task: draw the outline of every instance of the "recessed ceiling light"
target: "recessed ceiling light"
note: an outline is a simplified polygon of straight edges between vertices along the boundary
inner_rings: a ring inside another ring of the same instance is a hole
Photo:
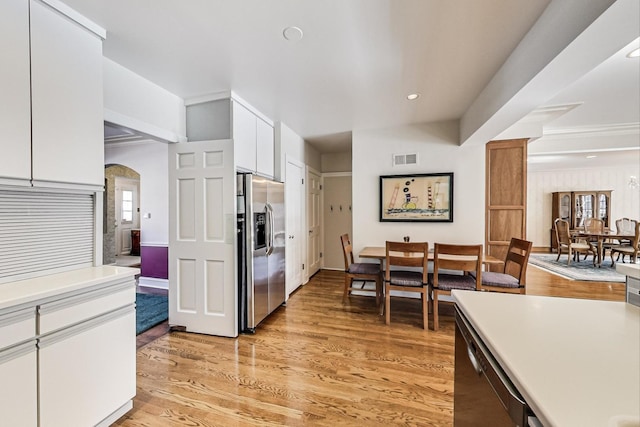
[[[418,93],[414,93],[407,95],[407,99],[410,100],[414,100],[420,97],[420,94]]]
[[[586,158],[589,159],[595,158],[598,156],[596,155],[587,155]]]
[[[630,52],[627,56],[629,58],[635,58],[640,57],[640,48],[638,48]]]
[[[300,28],[295,26],[290,26],[292,27],[286,27],[283,31],[283,36],[286,40],[294,42],[301,40],[303,37],[303,32]]]

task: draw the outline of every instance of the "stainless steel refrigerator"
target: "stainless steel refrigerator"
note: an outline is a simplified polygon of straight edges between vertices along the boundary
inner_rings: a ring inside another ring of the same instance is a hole
[[[237,177],[237,187],[238,215],[237,219],[238,245],[239,326],[240,332],[255,332],[255,327],[285,301],[285,225],[284,184],[251,174],[239,173]]]

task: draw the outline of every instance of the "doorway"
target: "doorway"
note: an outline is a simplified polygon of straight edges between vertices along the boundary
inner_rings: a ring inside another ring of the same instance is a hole
[[[139,233],[140,223],[139,212],[140,174],[134,170],[120,164],[110,164],[105,166],[105,186],[103,228],[103,265],[141,266],[141,259],[139,253],[131,255],[132,241],[132,229]]]

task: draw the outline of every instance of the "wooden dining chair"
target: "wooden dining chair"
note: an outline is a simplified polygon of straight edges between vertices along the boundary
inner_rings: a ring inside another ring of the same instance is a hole
[[[635,263],[640,253],[640,222],[636,222],[635,226],[635,230],[634,238],[628,246],[627,244],[615,245],[611,247],[610,255],[612,263],[612,267],[615,266],[614,254],[617,253],[629,256],[631,263]],[[624,256],[623,261],[624,263]]]
[[[633,235],[636,225],[639,222],[625,217],[616,220],[616,234],[624,234]],[[625,245],[630,246],[632,239],[623,239],[617,239],[619,245],[623,246]],[[616,261],[617,262],[620,258],[621,255],[622,257],[623,264],[626,254],[623,252],[617,252],[618,254]]]
[[[385,324],[390,325],[390,309],[391,291],[398,291],[420,293],[422,306],[423,324],[424,329],[428,329],[428,303],[429,299],[428,276],[428,242],[394,242],[386,241],[385,274]],[[408,271],[409,267],[415,268]]]
[[[481,281],[483,291],[487,291],[513,293],[525,294],[527,266],[532,247],[532,241],[515,238],[511,238],[503,266],[502,272],[483,271]]]
[[[343,250],[345,270],[345,283],[343,297],[343,303],[346,302],[352,290],[363,290],[368,291],[367,289],[363,289],[366,282],[375,282],[375,287],[376,305],[381,312],[382,304],[382,272],[379,264],[369,263],[354,263],[353,248],[348,234],[342,234],[340,238]],[[363,282],[360,287],[355,287],[354,282]]]
[[[465,290],[474,291],[481,290],[482,276],[483,276],[482,267],[483,245],[459,245],[435,243],[434,248],[434,255],[433,272],[430,278],[431,290],[432,288],[433,320],[434,330],[438,331],[439,323],[438,301],[441,294],[450,295],[452,290]],[[475,273],[472,275],[468,273]]]
[[[592,254],[593,256],[593,264],[596,265],[597,254],[597,250],[592,247],[589,243],[577,242],[574,241],[570,233],[568,221],[557,218],[554,222],[557,241],[558,245],[557,246],[558,255],[556,261],[560,259],[561,254],[564,252],[568,253],[567,265],[570,265],[572,257],[577,257],[579,253]]]

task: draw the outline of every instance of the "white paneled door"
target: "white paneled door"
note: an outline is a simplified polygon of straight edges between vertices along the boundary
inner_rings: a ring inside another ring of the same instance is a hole
[[[285,195],[287,240],[285,249],[286,267],[286,298],[301,285],[303,281],[303,261],[304,246],[303,233],[304,227],[303,223],[304,199],[303,169],[304,165],[291,159],[287,159],[286,169]]]
[[[234,337],[238,334],[237,292],[235,268],[236,224],[236,180],[232,139],[173,144],[169,146],[169,197],[170,203],[169,228],[169,324],[187,327],[187,331],[214,335]]]
[[[316,273],[321,267],[321,178],[320,174],[310,169],[307,169],[307,216],[308,238],[308,252],[307,261],[309,266],[308,273],[309,277]]]

